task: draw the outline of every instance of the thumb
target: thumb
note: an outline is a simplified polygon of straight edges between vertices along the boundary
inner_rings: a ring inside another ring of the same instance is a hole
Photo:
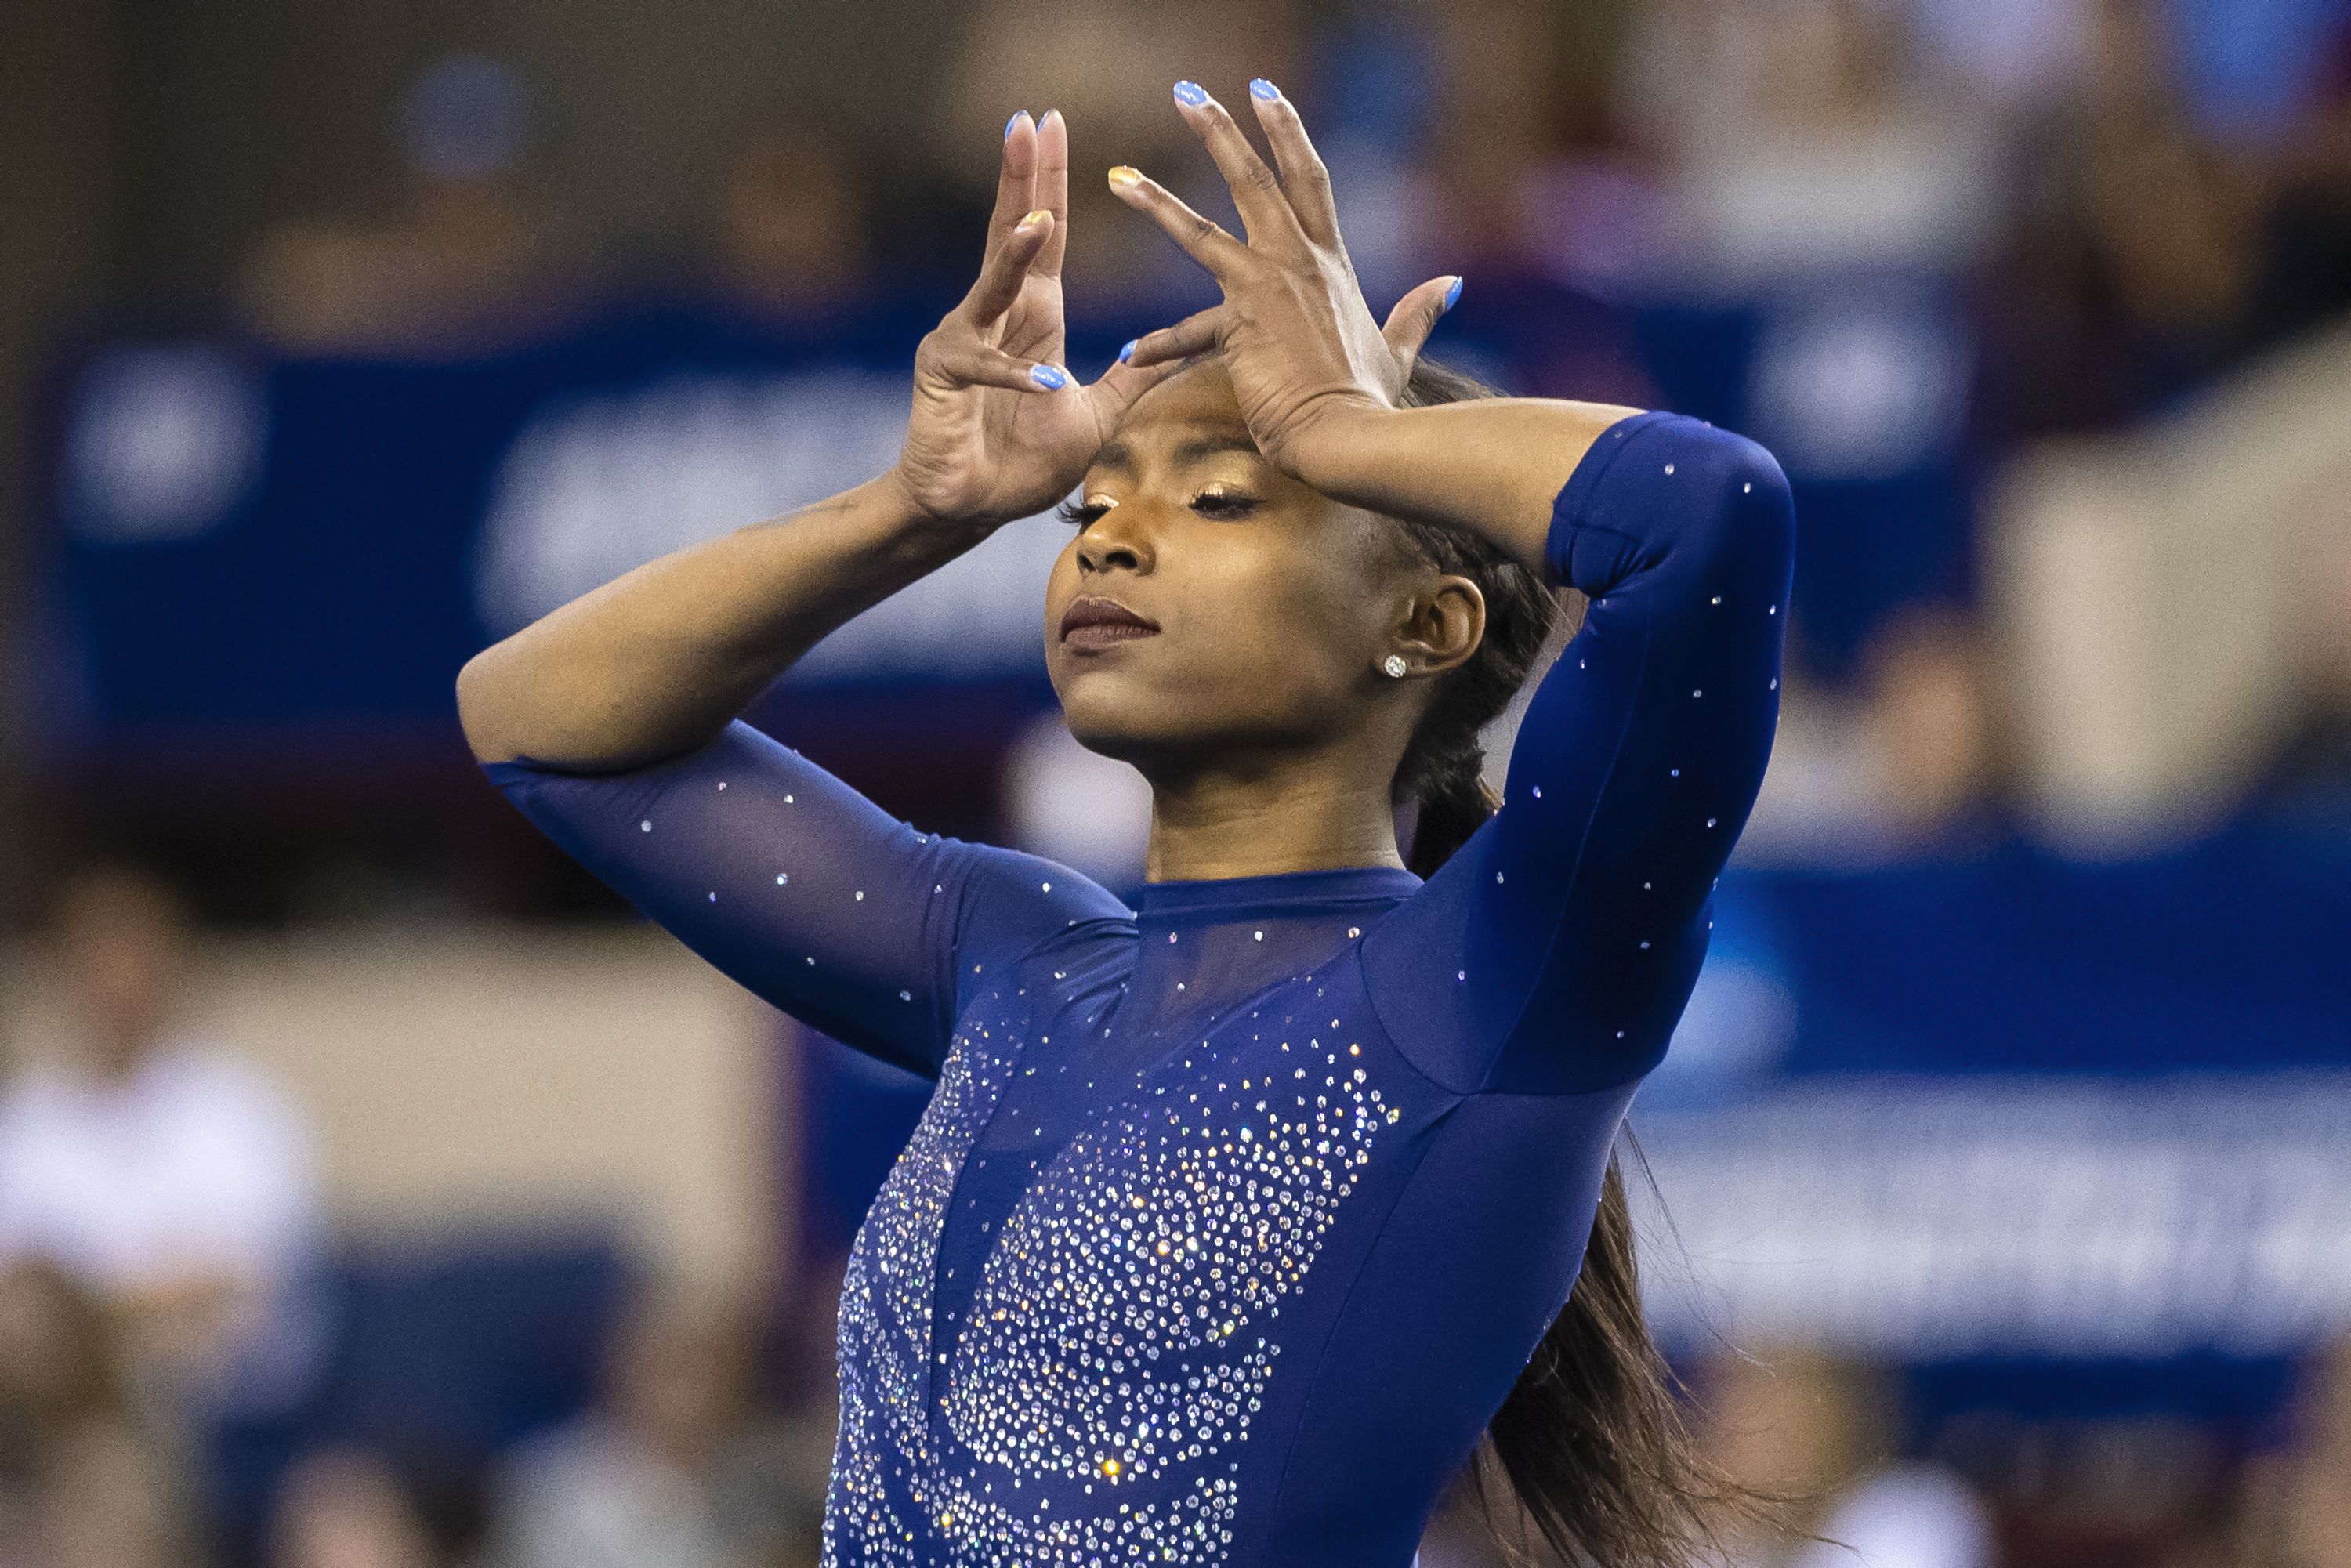
[[[1405,295],[1391,311],[1382,329],[1383,336],[1400,361],[1408,367],[1416,360],[1437,321],[1458,298],[1462,281],[1458,276],[1444,276],[1426,281]]]
[[[1100,378],[1084,389],[1102,430],[1107,433],[1142,393],[1184,368],[1190,361],[1180,355],[1143,365],[1122,360],[1113,363]]]

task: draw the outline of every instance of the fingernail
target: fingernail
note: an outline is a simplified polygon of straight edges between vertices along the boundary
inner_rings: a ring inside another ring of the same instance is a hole
[[[1028,112],[1024,110],[1015,111],[1012,116],[1008,119],[1004,128],[1004,137],[1008,139],[1021,115]]]
[[[1441,308],[1448,311],[1455,306],[1462,291],[1463,278],[1457,274],[1445,295]]]
[[[1208,94],[1195,82],[1186,79],[1176,82],[1173,89],[1176,99],[1188,105],[1196,106],[1206,103],[1208,99]]]
[[[1108,183],[1114,188],[1126,188],[1139,183],[1143,177],[1138,170],[1127,165],[1113,166],[1107,172]]]
[[[1131,339],[1122,347],[1117,355],[1118,361],[1122,363],[1130,362],[1140,340]]]
[[[1031,367],[1030,377],[1047,389],[1059,390],[1067,384],[1068,377],[1064,372],[1052,365],[1041,363]]]
[[[1015,227],[1023,229],[1031,228],[1050,215],[1050,209],[1034,209],[1025,214]]]
[[[1249,85],[1253,97],[1268,101],[1278,100],[1281,96],[1279,89],[1265,78],[1252,78]]]

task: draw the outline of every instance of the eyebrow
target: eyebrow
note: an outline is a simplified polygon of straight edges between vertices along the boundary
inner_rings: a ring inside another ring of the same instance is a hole
[[[1194,436],[1176,444],[1169,455],[1176,465],[1190,464],[1207,456],[1228,451],[1239,451],[1253,456],[1261,456],[1254,442],[1243,432],[1227,430]],[[1114,468],[1132,474],[1134,467],[1133,451],[1124,442],[1113,441],[1098,449],[1092,466]]]

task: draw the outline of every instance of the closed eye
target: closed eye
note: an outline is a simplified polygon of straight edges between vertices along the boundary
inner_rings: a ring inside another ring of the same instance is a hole
[[[1214,517],[1237,517],[1249,516],[1260,503],[1258,498],[1244,492],[1221,488],[1204,492],[1193,498],[1192,507],[1203,516]]]
[[[1236,518],[1251,515],[1261,503],[1259,498],[1247,493],[1227,489],[1217,489],[1199,493],[1190,503],[1194,510],[1203,516],[1217,518]],[[1108,512],[1116,503],[1105,500],[1081,502],[1066,500],[1055,507],[1055,514],[1063,521],[1081,529]]]

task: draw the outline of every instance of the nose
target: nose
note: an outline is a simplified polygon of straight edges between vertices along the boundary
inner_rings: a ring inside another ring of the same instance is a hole
[[[1142,516],[1143,507],[1132,501],[1113,507],[1089,524],[1076,540],[1076,553],[1081,572],[1092,575],[1117,569],[1139,573],[1150,570],[1155,557],[1148,528]]]

